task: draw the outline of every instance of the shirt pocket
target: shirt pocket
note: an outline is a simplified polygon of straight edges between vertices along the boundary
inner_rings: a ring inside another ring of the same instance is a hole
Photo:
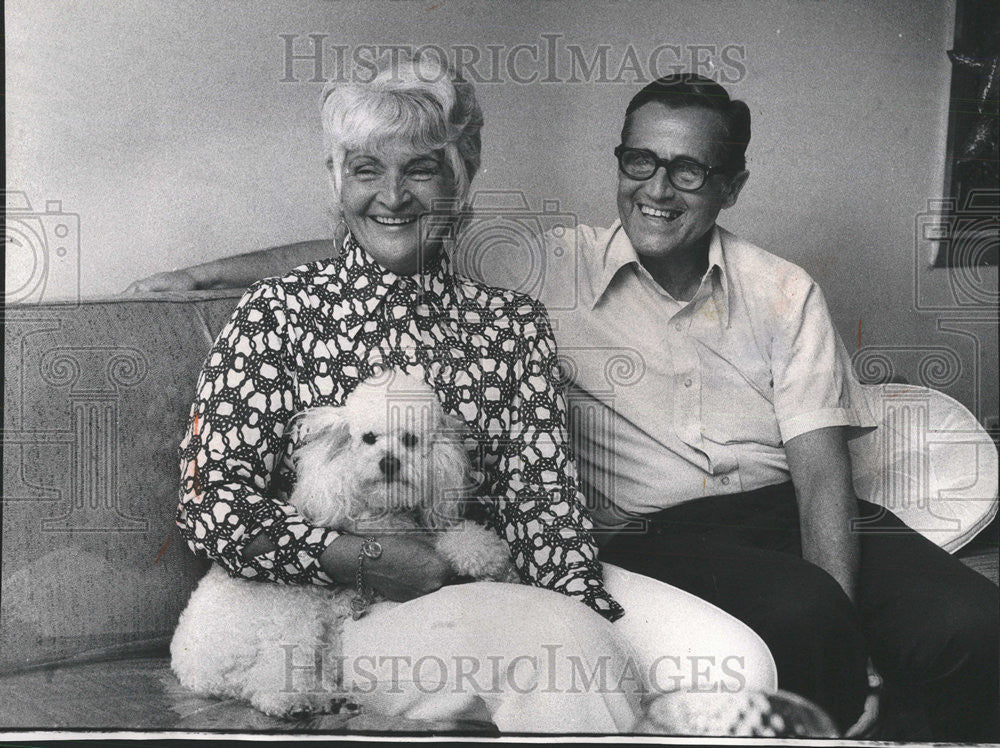
[[[752,443],[774,446],[780,445],[780,434],[774,409],[773,380],[769,365],[763,361],[754,346],[719,351],[702,348],[699,352],[701,364],[701,418],[704,437],[721,444]]]

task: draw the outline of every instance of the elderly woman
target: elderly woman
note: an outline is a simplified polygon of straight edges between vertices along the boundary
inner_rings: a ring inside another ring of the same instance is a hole
[[[462,205],[479,164],[482,116],[471,87],[426,57],[380,72],[370,83],[335,85],[324,93],[322,117],[331,186],[346,232],[338,257],[302,266],[251,286],[207,356],[182,449],[183,487],[177,522],[190,548],[224,566],[231,575],[275,583],[329,586],[354,585],[363,538],[311,525],[283,498],[294,479],[289,421],[297,413],[318,405],[340,405],[356,386],[385,367],[422,374],[448,412],[462,418],[482,457],[492,523],[506,540],[523,584],[475,583],[451,585],[448,567],[427,539],[408,533],[380,537],[382,555],[365,563],[365,583],[388,598],[359,620],[346,620],[339,634],[345,662],[343,686],[351,688],[351,658],[375,656],[359,701],[370,710],[416,718],[470,716],[491,719],[502,731],[613,733],[634,727],[641,694],[636,682],[670,689],[702,677],[701,687],[774,686],[773,661],[754,634],[710,605],[652,580],[611,567],[602,573],[565,436],[564,404],[553,378],[555,348],[544,307],[528,297],[474,283],[455,274],[439,230],[455,213],[419,220],[446,205]],[[446,667],[403,668],[429,655]],[[596,672],[609,674],[599,687],[578,687]],[[682,656],[707,658],[692,667]]]

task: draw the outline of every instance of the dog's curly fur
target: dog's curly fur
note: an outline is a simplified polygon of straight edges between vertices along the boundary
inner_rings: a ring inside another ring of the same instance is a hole
[[[371,382],[360,385],[341,407],[313,407],[294,420],[296,484],[289,501],[313,524],[362,535],[382,535],[420,528],[439,531],[436,548],[460,576],[517,582],[507,544],[496,533],[462,517],[472,469],[462,442],[464,423],[444,413],[433,391],[416,376],[396,374],[391,380],[393,388]],[[325,712],[346,701],[338,686],[339,629],[351,610],[352,589],[269,584],[231,577],[215,564],[196,589],[179,621],[171,645],[171,666],[183,685],[201,694],[244,699],[268,715],[285,717],[297,712]],[[287,667],[317,661],[320,669]]]

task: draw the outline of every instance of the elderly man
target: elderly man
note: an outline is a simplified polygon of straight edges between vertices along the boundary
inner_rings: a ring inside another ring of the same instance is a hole
[[[750,111],[715,82],[681,74],[656,81],[638,93],[628,106],[617,156],[619,222],[605,230],[580,229],[574,237],[583,267],[577,309],[558,317],[558,345],[573,365],[576,441],[586,493],[599,526],[623,529],[604,544],[601,558],[688,590],[747,622],[767,642],[778,664],[780,686],[817,700],[844,728],[859,716],[867,689],[866,657],[886,676],[892,694],[922,707],[931,737],[944,740],[997,739],[998,589],[882,509],[857,499],[852,486],[848,437],[874,424],[818,285],[800,268],[744,241],[715,225],[719,212],[734,205],[748,178],[743,156],[750,136]],[[608,388],[609,358],[630,350],[638,368],[626,386]]]
[[[874,424],[818,285],[802,270],[715,225],[720,210],[734,206],[747,179],[744,156],[750,137],[750,111],[715,82],[684,73],[660,79],[641,90],[629,103],[618,149],[618,222],[606,230],[580,226],[574,234],[546,237],[546,251],[577,251],[581,261],[566,278],[547,278],[542,287],[563,298],[567,283],[577,283],[575,308],[560,313],[555,299],[547,299],[571,383],[572,421],[584,491],[603,534],[602,558],[692,592],[742,620],[760,634],[775,655],[781,687],[814,699],[845,729],[858,725],[870,686],[871,662],[886,677],[887,691],[926,719],[923,736],[943,740],[998,740],[998,588],[879,508],[857,499],[852,487],[848,437]],[[329,243],[304,243],[150,279],[141,287],[201,286],[246,282],[331,253]],[[609,364],[628,359],[632,376],[627,386],[609,387]],[[521,271],[514,266],[490,270],[515,280]]]

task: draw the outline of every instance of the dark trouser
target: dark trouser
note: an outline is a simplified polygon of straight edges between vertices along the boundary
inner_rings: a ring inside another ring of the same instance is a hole
[[[1000,591],[994,584],[906,526],[894,514],[865,501],[859,502],[860,517],[869,518],[858,532],[862,554],[855,607],[830,574],[802,559],[797,504],[791,482],[741,494],[704,497],[650,515],[647,532],[617,534],[600,553],[603,560],[663,581],[697,595],[744,621],[764,639],[776,659],[780,687],[806,696],[827,710],[843,730],[859,717],[867,693],[866,662],[868,654],[885,680],[887,694],[921,708],[933,739],[952,741],[1000,741],[999,683]]]

